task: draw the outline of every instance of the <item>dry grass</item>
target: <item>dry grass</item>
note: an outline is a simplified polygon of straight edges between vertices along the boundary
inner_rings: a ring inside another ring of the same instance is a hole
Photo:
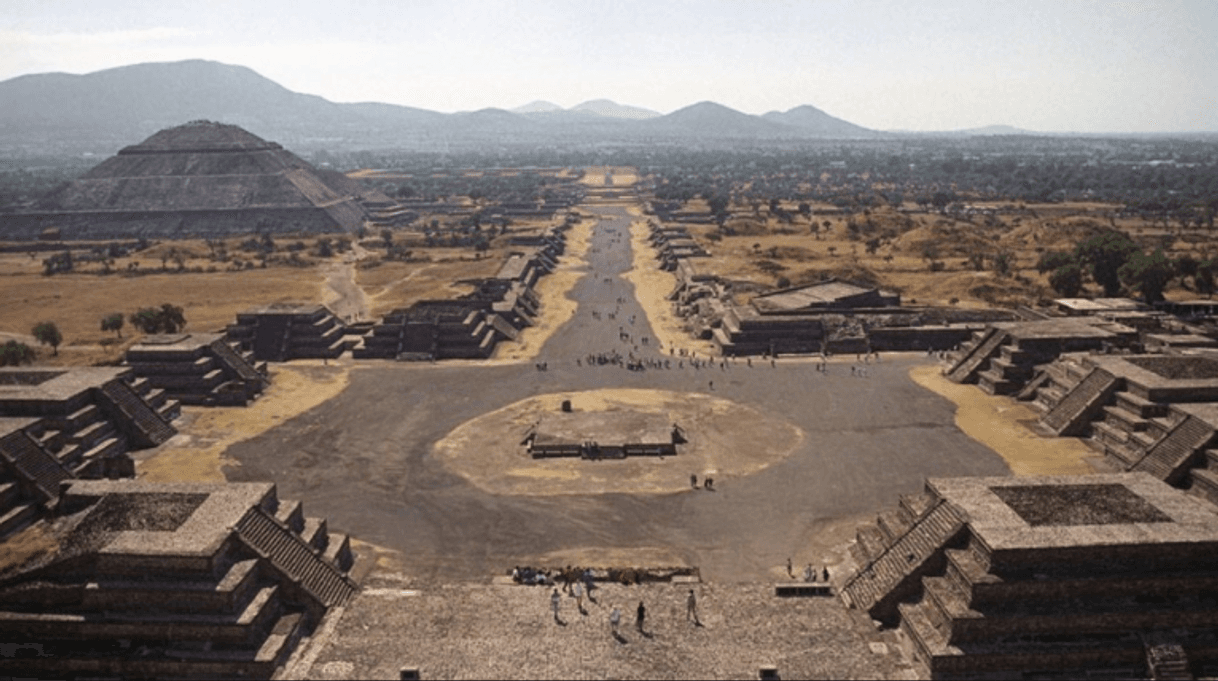
[[[1078,242],[1103,229],[1114,227],[1127,232],[1147,250],[1167,242],[1168,256],[1203,255],[1208,242],[1193,235],[1173,235],[1135,219],[1115,219],[1116,206],[1083,202],[1026,206],[1031,211],[1016,215],[974,216],[967,219],[922,213],[900,213],[891,208],[876,209],[868,215],[856,214],[852,219],[862,228],[858,236],[851,234],[844,215],[795,216],[792,223],[781,222],[762,208],[755,212],[748,206],[735,205],[736,216],[726,223],[723,236],[715,225],[688,225],[690,232],[712,253],[712,259],[696,261],[701,268],[730,280],[773,287],[783,278],[795,285],[830,277],[858,280],[902,293],[903,301],[917,304],[975,306],[1035,304],[1039,299],[1057,297],[1048,286],[1047,278],[1033,269],[1044,251],[1068,251]],[[989,256],[1002,250],[1014,255],[1014,269],[1004,278],[991,271]],[[985,269],[978,272],[968,258],[973,253],[987,254]],[[1168,298],[1195,297],[1196,293],[1175,286],[1167,291]],[[688,211],[707,210],[701,199],[685,204]],[[874,237],[881,241],[874,253],[867,253],[866,241]],[[940,271],[931,271],[931,259],[942,263]],[[817,236],[810,230],[812,220],[820,228]],[[1012,202],[995,202],[995,208]]]
[[[223,455],[231,445],[260,434],[336,396],[348,385],[349,367],[335,365],[319,366],[320,362],[298,361],[291,366],[271,365],[271,385],[258,400],[245,407],[183,407],[187,422],[180,425],[182,432],[138,462],[137,475],[139,479],[152,482],[225,482],[223,467],[237,464]]]
[[[139,334],[129,324],[123,329],[124,343],[118,343],[114,333],[100,331],[100,319],[108,312],[121,312],[127,315],[142,307],[152,307],[170,303],[183,307],[189,330],[215,331],[234,321],[237,313],[251,307],[282,301],[321,302],[323,280],[316,268],[275,267],[237,272],[162,274],[135,276],[83,274],[61,274],[48,277],[21,267],[12,267],[12,258],[0,259],[0,296],[5,302],[0,332],[20,336],[28,335],[35,324],[44,321],[54,321],[64,336],[58,359],[45,351],[39,359],[58,364],[87,364],[115,359]]]
[[[917,367],[910,371],[911,378],[920,385],[950,400],[957,405],[956,424],[965,434],[995,451],[1004,459],[1014,474],[1022,476],[1090,474],[1096,472],[1086,461],[1096,453],[1076,438],[1047,438],[1039,436],[1027,427],[1038,417],[1030,407],[1006,397],[986,395],[975,386],[952,383],[943,376],[939,367],[930,365]]]

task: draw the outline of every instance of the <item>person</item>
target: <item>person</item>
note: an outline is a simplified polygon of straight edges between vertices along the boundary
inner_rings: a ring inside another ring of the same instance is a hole
[[[713,490],[713,478],[707,477],[704,480],[704,488],[707,490]]]
[[[829,582],[829,572],[827,568],[827,566],[826,565],[823,569],[823,581],[827,583]]]
[[[646,610],[643,602],[640,600],[636,613],[636,628],[640,633],[644,633],[644,623],[646,614]]]
[[[691,486],[692,488],[696,489],[698,485],[697,484],[697,478],[696,474],[691,474],[690,478]]]
[[[557,588],[554,588],[551,597],[551,605],[555,621],[559,623],[559,610],[561,597]]]
[[[690,588],[687,599],[687,620],[692,620],[696,625],[700,625],[700,623],[696,608],[696,596],[694,590]]]
[[[621,613],[620,608],[615,605],[610,614],[610,622],[612,634],[616,637],[619,637],[618,629],[619,623],[620,625]]]
[[[577,581],[572,587],[571,592],[577,602],[577,610],[582,614],[586,613],[582,604],[583,598],[583,586]]]
[[[814,582],[815,580],[816,574],[810,563],[808,564],[804,571],[803,578],[805,582]]]
[[[786,570],[789,576],[793,578],[794,577],[793,572],[792,565],[792,561],[789,556],[786,563]]]

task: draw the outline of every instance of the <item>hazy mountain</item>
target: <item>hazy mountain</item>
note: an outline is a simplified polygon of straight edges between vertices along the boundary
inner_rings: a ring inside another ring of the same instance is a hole
[[[109,153],[161,130],[199,118],[236,124],[259,136],[295,148],[338,145],[350,148],[408,148],[447,149],[464,145],[509,144],[589,144],[658,141],[774,140],[828,137],[857,137],[870,132],[807,106],[762,117],[749,115],[712,102],[702,102],[665,115],[603,99],[588,101],[566,110],[550,102],[536,101],[513,110],[494,109],[448,114],[385,103],[333,103],[321,97],[293,92],[245,67],[200,60],[139,64],[79,75],[57,73],[28,75],[0,82],[0,145],[41,151],[82,149]]]
[[[1023,129],[1008,125],[992,125],[981,127],[962,130],[958,132],[963,134],[977,136],[994,136],[1017,135],[1035,135],[1042,134],[1036,132]]]
[[[564,111],[563,107],[548,101],[540,100],[536,100],[527,104],[509,110],[510,112],[519,114],[540,113],[546,113],[560,111]]]
[[[591,114],[609,118],[619,118],[631,120],[643,120],[662,116],[659,112],[639,107],[618,104],[608,99],[598,99],[584,102],[573,107],[569,111]]]
[[[799,128],[814,136],[838,138],[845,137],[874,137],[881,133],[848,122],[832,116],[817,108],[809,105],[802,105],[785,112],[772,111],[765,114],[761,117],[766,120]]]
[[[798,128],[766,120],[760,117],[743,113],[714,102],[704,101],[683,108],[663,116],[640,122],[638,126],[643,127],[654,133],[683,136],[712,137],[739,139],[782,138],[796,138],[804,136]]]

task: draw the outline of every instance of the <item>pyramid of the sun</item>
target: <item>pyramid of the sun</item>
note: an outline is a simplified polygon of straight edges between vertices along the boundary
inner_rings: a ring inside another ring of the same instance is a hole
[[[43,198],[36,212],[0,217],[0,238],[31,239],[54,227],[62,239],[192,236],[214,236],[254,232],[331,232],[356,230],[366,215],[350,184],[327,181],[322,173],[278,144],[264,140],[236,126],[205,121],[197,121],[159,131],[141,143],[123,149],[75,181]]]

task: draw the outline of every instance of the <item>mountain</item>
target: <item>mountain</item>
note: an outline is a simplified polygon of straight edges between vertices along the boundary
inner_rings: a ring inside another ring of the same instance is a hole
[[[761,117],[766,120],[799,128],[816,137],[846,138],[857,137],[874,137],[880,134],[875,131],[856,125],[832,116],[817,108],[809,105],[802,105],[785,112],[772,111],[765,114]]]
[[[618,118],[632,120],[642,120],[659,117],[660,113],[644,108],[618,104],[608,99],[598,99],[584,102],[573,107],[568,111],[590,114],[610,118]]]
[[[766,120],[760,117],[743,113],[714,102],[704,101],[683,108],[660,117],[640,122],[640,127],[645,127],[654,134],[663,134],[679,136],[694,136],[703,138],[759,139],[794,138],[802,137],[801,131],[795,127]]]
[[[527,104],[509,110],[510,112],[519,114],[540,113],[545,113],[563,111],[562,107],[554,103],[542,100],[536,100]]]
[[[859,136],[870,132],[807,106],[763,117],[748,115],[713,102],[703,102],[666,114],[601,99],[588,101],[566,110],[550,102],[536,101],[513,110],[491,109],[450,114],[384,103],[335,103],[318,96],[294,92],[246,67],[201,60],[137,64],[80,75],[57,73],[27,75],[0,82],[0,147],[25,151],[79,153],[83,151],[110,153],[160,130],[203,118],[238,125],[255,135],[300,150],[331,147],[444,151],[456,148],[483,148],[490,144],[593,146],[606,143],[699,142],[715,143],[736,140],[787,140]]]

